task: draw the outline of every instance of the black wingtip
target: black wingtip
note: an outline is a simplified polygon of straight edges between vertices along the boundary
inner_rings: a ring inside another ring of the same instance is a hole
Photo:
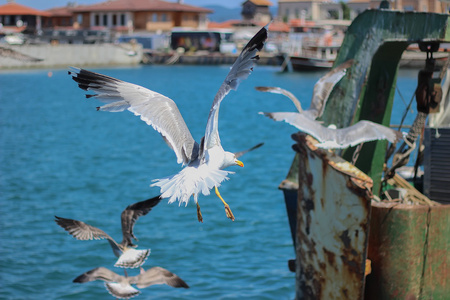
[[[263,142],[261,143],[260,143],[251,148],[253,150],[257,149],[258,148],[259,148],[264,145],[264,142]]]
[[[188,284],[182,279],[176,275],[175,275],[176,277],[174,281],[169,284],[170,285],[173,287],[178,288],[190,288]]]
[[[264,44],[267,39],[268,35],[268,27],[270,23],[269,23],[258,31],[258,32],[247,44],[244,48],[243,50],[247,49],[254,50],[255,48],[259,51],[263,48]]]
[[[74,283],[83,283],[88,281],[87,278],[88,277],[84,274],[83,274],[79,276],[74,279],[73,280]]]

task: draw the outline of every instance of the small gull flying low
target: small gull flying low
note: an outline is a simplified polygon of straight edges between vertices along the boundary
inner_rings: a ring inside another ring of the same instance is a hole
[[[97,280],[101,280],[105,281],[105,285],[109,293],[117,298],[126,299],[136,296],[142,293],[131,285],[135,285],[139,288],[145,288],[152,285],[165,284],[177,288],[190,288],[180,277],[165,269],[160,267],[153,267],[145,271],[141,268],[140,274],[136,276],[122,276],[104,267],[99,267],[83,273],[72,281],[76,283],[83,283]]]
[[[75,238],[79,240],[107,239],[111,246],[114,253],[118,258],[117,262],[115,264],[116,267],[131,268],[136,268],[142,265],[150,254],[150,249],[141,250],[133,249],[138,246],[132,243],[132,239],[138,240],[137,239],[133,232],[133,228],[136,221],[139,217],[145,215],[155,206],[160,202],[161,198],[158,196],[147,200],[138,202],[128,206],[121,214],[121,222],[123,239],[121,243],[117,243],[114,239],[102,230],[78,220],[68,219],[55,216],[55,222]]]

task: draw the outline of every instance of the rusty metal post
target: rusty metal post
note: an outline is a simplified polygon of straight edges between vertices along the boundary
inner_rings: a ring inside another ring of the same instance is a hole
[[[293,147],[299,155],[299,178],[296,238],[296,299],[363,299],[366,257],[368,240],[372,180],[348,162],[331,152],[316,148],[312,137],[299,133],[293,135],[293,139],[298,142]]]

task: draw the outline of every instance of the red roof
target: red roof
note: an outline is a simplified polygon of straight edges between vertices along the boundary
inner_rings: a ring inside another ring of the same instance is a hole
[[[273,6],[273,5],[270,1],[266,0],[248,0],[258,6]]]
[[[275,32],[289,32],[290,30],[290,26],[287,24],[283,22],[281,22],[273,21],[269,26],[269,33],[270,31]]]
[[[313,21],[297,19],[292,19],[289,21],[289,25],[292,27],[312,26],[316,25],[317,24]]]
[[[63,7],[57,7],[46,10],[47,12],[51,14],[52,17],[71,17],[72,15],[72,11],[71,13],[72,7],[69,7],[65,6]]]
[[[213,11],[208,9],[194,6],[158,0],[111,0],[91,5],[85,5],[74,7],[72,11],[79,12],[104,11],[174,11],[187,12],[208,13],[212,13]]]
[[[33,8],[18,4],[14,2],[11,2],[4,5],[0,6],[0,15],[24,15],[45,16],[49,16],[51,15],[47,12],[39,10]]]
[[[208,28],[211,29],[222,29],[229,28],[227,29],[234,28],[232,27],[236,24],[238,24],[242,21],[238,20],[226,20],[228,21],[220,22],[214,22],[212,21],[208,23]]]

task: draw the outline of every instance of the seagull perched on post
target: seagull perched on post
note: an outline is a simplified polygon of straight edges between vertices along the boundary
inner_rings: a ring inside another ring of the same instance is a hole
[[[136,268],[142,265],[150,254],[150,249],[140,250],[132,249],[138,246],[132,243],[132,239],[138,240],[137,239],[133,232],[133,228],[136,221],[139,217],[145,215],[155,206],[160,202],[161,198],[158,196],[147,200],[138,202],[128,206],[121,214],[121,222],[123,239],[121,243],[117,243],[114,239],[102,230],[78,220],[68,219],[55,216],[55,222],[75,238],[79,240],[107,239],[111,246],[114,253],[118,258],[117,262],[115,264],[116,267],[131,268]]]
[[[401,133],[385,126],[366,120],[360,121],[348,127],[339,129],[334,126],[325,127],[316,119],[322,116],[327,101],[334,87],[346,74],[346,69],[352,65],[353,60],[349,60],[338,66],[320,78],[314,87],[310,106],[308,110],[303,110],[299,100],[290,92],[278,87],[256,87],[257,91],[269,92],[283,95],[289,98],[297,108],[297,112],[259,112],[262,114],[276,121],[284,121],[292,125],[301,131],[306,133],[312,136],[320,142],[316,146],[322,148],[346,148],[350,146],[355,146],[362,143],[375,140],[381,140],[385,139],[392,143],[394,143],[403,137]]]
[[[126,276],[122,276],[104,267],[99,267],[83,273],[72,281],[76,283],[83,283],[98,280],[102,280],[106,282],[105,285],[109,293],[114,296],[121,299],[128,299],[142,293],[131,285],[134,284],[139,288],[145,288],[152,285],[161,284],[165,284],[177,288],[190,288],[180,277],[165,269],[160,267],[153,267],[145,271],[141,267],[141,271],[139,275],[130,277]]]
[[[185,167],[177,174],[161,179],[156,179],[152,185],[160,188],[162,198],[169,198],[169,204],[178,201],[187,205],[192,195],[197,205],[197,219],[202,222],[202,217],[198,200],[198,194],[209,195],[212,188],[223,203],[227,217],[234,221],[234,216],[229,206],[220,195],[218,188],[231,172],[223,169],[232,166],[245,166],[242,162],[237,159],[235,154],[224,150],[221,145],[218,128],[218,118],[220,105],[222,101],[229,92],[237,89],[241,81],[247,78],[250,74],[259,57],[256,53],[262,49],[267,38],[268,32],[266,24],[245,46],[235,62],[215,96],[209,113],[204,136],[199,144],[194,140],[174,101],[163,95],[140,86],[100,74],[76,68],[69,72],[80,88],[95,93],[86,95],[87,99],[93,97],[108,104],[98,107],[98,110],[114,112],[122,111],[126,109],[132,112],[160,133],[171,149],[175,152],[178,163],[182,163]]]

